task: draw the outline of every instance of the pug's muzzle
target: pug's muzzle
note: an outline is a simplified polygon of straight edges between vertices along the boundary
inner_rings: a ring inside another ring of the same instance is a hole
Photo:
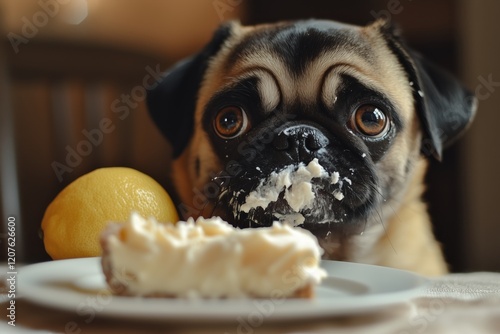
[[[345,140],[329,131],[314,121],[302,120],[291,120],[275,128],[272,118],[268,124],[263,124],[244,142],[239,143],[238,148],[229,157],[231,165],[229,169],[237,172],[230,177],[215,177],[213,181],[218,182],[221,190],[219,196],[208,204],[204,213],[208,216],[220,216],[238,227],[250,227],[269,226],[275,221],[282,221],[306,228],[318,234],[325,234],[332,230],[332,226],[346,233],[356,233],[362,230],[368,214],[376,207],[381,199],[380,192],[376,185],[376,176],[373,170],[373,163],[367,155],[354,147],[349,147]]]

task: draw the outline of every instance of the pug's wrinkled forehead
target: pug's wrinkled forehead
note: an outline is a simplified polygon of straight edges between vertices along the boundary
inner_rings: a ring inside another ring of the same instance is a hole
[[[217,56],[213,58],[209,64],[199,93],[195,119],[201,121],[205,106],[216,96],[234,89],[252,89],[257,90],[262,113],[270,113],[278,107],[285,108],[292,105],[333,107],[337,101],[339,92],[359,91],[361,87],[372,94],[376,94],[393,105],[404,123],[411,118],[414,104],[411,85],[407,75],[394,54],[389,48],[381,30],[382,24],[378,22],[366,27],[360,27],[329,21],[310,21],[246,27],[233,23],[231,36],[227,39]]]

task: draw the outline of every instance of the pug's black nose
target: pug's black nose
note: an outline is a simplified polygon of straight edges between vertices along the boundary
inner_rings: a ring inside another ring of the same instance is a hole
[[[274,137],[273,145],[276,150],[283,151],[287,151],[287,153],[297,153],[299,158],[306,158],[302,155],[313,156],[315,152],[325,147],[330,143],[328,139],[317,127],[301,124],[303,125],[293,125],[280,130],[275,138]]]

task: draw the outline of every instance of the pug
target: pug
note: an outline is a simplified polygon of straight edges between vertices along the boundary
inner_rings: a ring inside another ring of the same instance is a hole
[[[327,259],[357,262],[406,269],[425,275],[445,274],[448,269],[439,244],[433,235],[432,226],[422,195],[425,189],[424,178],[429,159],[441,159],[443,149],[461,135],[470,123],[476,110],[476,99],[457,80],[406,46],[398,29],[381,19],[366,26],[355,26],[327,20],[305,20],[243,27],[237,22],[224,23],[201,52],[177,64],[165,74],[160,84],[148,92],[147,103],[152,119],[171,144],[174,158],[171,172],[182,216],[219,216],[240,228],[267,226],[279,221],[308,229],[317,237]]]

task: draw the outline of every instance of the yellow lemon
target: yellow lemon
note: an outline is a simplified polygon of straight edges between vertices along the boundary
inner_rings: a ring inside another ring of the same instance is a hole
[[[128,220],[132,211],[136,211],[145,217],[153,217],[162,222],[178,222],[178,215],[170,197],[160,184],[150,177],[134,169],[121,167],[109,167],[95,170],[78,178],[61,191],[46,209],[42,222],[45,249],[53,259],[100,256],[101,252],[99,241],[100,234],[107,223],[112,222],[123,222]]]

